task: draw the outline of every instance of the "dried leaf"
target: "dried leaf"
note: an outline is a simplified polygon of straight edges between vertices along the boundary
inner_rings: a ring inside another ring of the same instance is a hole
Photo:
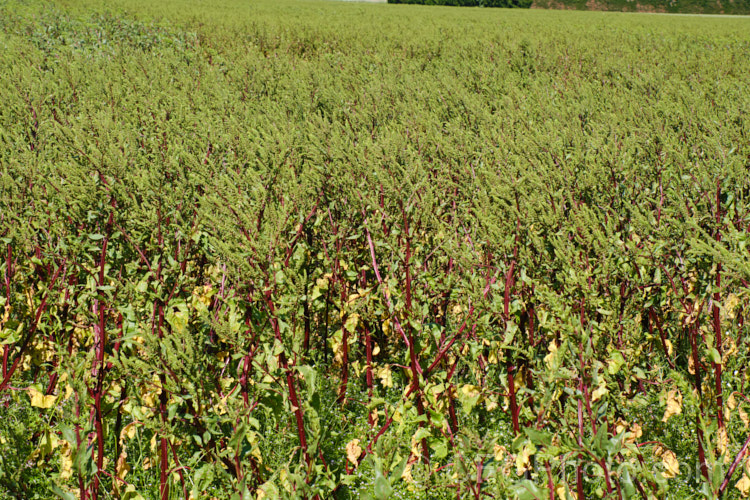
[[[743,474],[742,478],[734,485],[740,492],[743,498],[747,498],[750,494],[750,479],[747,474]]]
[[[670,450],[657,447],[654,453],[662,459],[662,464],[664,468],[663,476],[666,478],[673,478],[680,474],[679,467],[679,463],[676,457],[675,453]]]
[[[730,410],[734,410],[737,406],[737,399],[736,401],[735,393],[732,393],[729,397],[727,401],[727,405]]]
[[[720,455],[725,455],[725,462],[731,458],[726,454],[728,449],[728,437],[727,432],[725,427],[721,427],[718,431],[717,436],[718,440],[717,445],[717,449]]]
[[[670,391],[669,392],[667,398],[667,407],[662,420],[663,422],[667,422],[670,417],[676,415],[681,414],[682,410],[682,395],[679,390],[675,389]]]
[[[119,441],[121,445],[124,443],[126,437],[128,439],[133,439],[136,433],[136,429],[135,422],[131,422],[122,429],[120,433]]]
[[[116,477],[124,480],[125,477],[132,468],[126,463],[127,456],[127,452],[123,451],[118,458],[116,465]]]
[[[347,458],[350,462],[356,466],[358,463],[359,458],[362,452],[362,449],[359,445],[360,439],[352,439],[346,446],[346,450]]]

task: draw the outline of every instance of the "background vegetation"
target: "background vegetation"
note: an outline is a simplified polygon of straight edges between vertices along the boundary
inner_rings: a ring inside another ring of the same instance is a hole
[[[632,12],[684,13],[703,14],[736,15],[750,15],[750,2],[746,0],[652,0],[561,0],[535,0],[532,4],[534,8],[613,11]]]
[[[388,3],[397,4],[401,3],[406,4],[440,5],[445,6],[469,6],[492,7],[515,8],[513,7],[529,8],[532,4],[532,0],[525,0],[521,1],[515,0],[388,0]]]
[[[554,9],[608,11],[635,12],[666,13],[679,13],[733,15],[750,15],[750,0],[744,0],[670,0],[386,0],[392,4],[411,4],[453,6],[519,8]]]
[[[750,492],[746,451],[748,431],[748,231],[750,227],[750,24],[747,20],[673,18],[585,13],[463,9],[308,2],[73,0],[56,3],[1,0],[0,5],[0,326],[0,496],[7,498],[310,498],[735,498]]]

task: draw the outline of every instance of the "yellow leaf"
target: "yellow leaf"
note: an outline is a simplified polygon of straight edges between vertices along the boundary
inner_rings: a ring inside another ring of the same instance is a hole
[[[673,355],[673,346],[672,342],[668,339],[666,339],[665,341],[666,349],[667,347],[667,352],[670,357]]]
[[[357,301],[357,299],[361,296],[357,293],[352,293],[347,299],[347,303],[350,304],[351,304]]]
[[[637,423],[633,423],[629,435],[625,442],[629,442],[633,443],[640,438],[643,434],[641,425]]]
[[[412,467],[412,463],[408,463],[406,467],[404,469],[401,475],[401,477],[405,482],[409,483],[413,483],[414,481],[413,477],[411,473]]]
[[[382,324],[382,328],[383,332],[386,337],[390,336],[391,331],[390,320],[391,319],[385,319]]]
[[[350,332],[354,332],[356,329],[359,323],[359,315],[355,313],[354,313],[350,315],[349,316],[346,321],[344,326],[346,330]]]
[[[727,406],[728,406],[730,410],[734,410],[737,406],[737,401],[734,393],[732,393],[729,397],[727,401]]]
[[[733,338],[728,335],[724,340],[724,347],[722,355],[722,364],[725,364],[738,352],[737,345]]]
[[[136,433],[136,429],[135,422],[131,422],[124,427],[121,431],[119,439],[120,444],[124,444],[125,438],[129,439],[133,439]]]
[[[498,359],[497,350],[491,350],[488,356],[488,363],[491,364],[498,364],[499,360]]]
[[[197,301],[205,306],[210,306],[212,301],[212,287],[209,283],[209,285],[195,287],[193,291],[193,295]]]
[[[556,493],[559,500],[567,500],[567,489],[565,485],[566,484],[560,484],[556,489]]]
[[[117,459],[116,466],[116,477],[121,478],[119,479],[124,479],[125,477],[131,469],[127,462],[126,463],[127,454],[124,450]]]
[[[29,394],[31,401],[31,406],[47,409],[53,407],[55,402],[56,396],[52,395],[45,395],[33,387],[28,387]]]
[[[516,464],[516,471],[519,476],[523,474],[524,472],[530,468],[530,458],[536,451],[534,445],[529,443],[525,445],[521,451],[516,457],[515,466]]]
[[[373,356],[377,356],[380,352],[380,348],[379,345],[375,344],[372,349],[372,354]]]
[[[737,482],[735,486],[740,492],[743,498],[747,498],[750,493],[750,479],[747,474],[743,474],[742,478]]]
[[[741,408],[739,408],[738,412],[743,423],[745,427],[746,429],[750,423],[750,419],[745,411]]]
[[[292,486],[289,481],[288,474],[288,472],[286,468],[282,468],[279,474],[279,479],[282,486],[287,492],[291,493],[293,490]]]
[[[416,432],[411,438],[411,453],[414,457],[418,457],[421,455],[420,450],[420,442],[416,437]]]
[[[556,354],[558,350],[558,347],[555,342],[550,342],[548,349],[549,353],[545,356],[544,360],[549,370],[553,370],[554,368]]]
[[[728,437],[727,432],[725,427],[721,427],[718,431],[717,436],[718,441],[717,444],[717,449],[720,455],[725,455],[725,461],[729,459],[729,456],[724,454],[726,454],[728,447]]]
[[[376,374],[380,379],[383,387],[393,387],[392,373],[389,366],[384,366],[376,369]]]
[[[657,447],[654,453],[662,459],[662,463],[665,469],[663,476],[666,478],[673,478],[680,474],[679,467],[679,463],[677,460],[675,453],[670,450]]]
[[[670,417],[676,415],[680,414],[682,411],[682,395],[679,390],[675,389],[670,391],[669,392],[667,398],[667,407],[662,420],[663,422],[667,422]]]
[[[73,464],[72,453],[70,445],[67,441],[63,441],[61,448],[61,454],[60,479],[66,480],[72,477],[72,470]]]
[[[597,389],[594,390],[592,394],[592,401],[596,401],[600,399],[600,398],[608,393],[608,390],[606,386],[606,382],[602,380],[599,384]]]
[[[466,384],[468,385],[464,385],[461,389],[461,392],[466,396],[470,398],[478,397],[480,393],[480,390],[478,386],[472,385]]]
[[[8,322],[11,309],[9,303],[6,303],[4,309],[4,313],[2,319],[0,319],[0,330],[4,329],[4,325]]]
[[[500,462],[504,457],[507,451],[507,449],[503,446],[496,444],[494,446],[494,457],[495,461]]]
[[[733,293],[729,293],[727,297],[721,312],[721,320],[734,319],[735,317],[735,310],[740,301],[739,297]]]
[[[362,452],[362,449],[359,445],[360,439],[352,439],[346,446],[346,450],[347,458],[350,462],[356,466],[358,463],[359,458]]]
[[[399,423],[401,422],[403,417],[400,409],[397,409],[392,416],[393,421]]]

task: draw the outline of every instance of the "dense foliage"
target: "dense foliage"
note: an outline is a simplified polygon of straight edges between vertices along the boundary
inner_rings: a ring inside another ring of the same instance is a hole
[[[625,0],[534,0],[532,7],[537,8],[592,10],[631,12],[686,13],[716,15],[750,15],[750,0]]]
[[[388,0],[388,3],[395,4],[414,4],[431,5],[454,6],[469,6],[492,7],[512,8],[516,7],[527,8],[531,7],[533,0]]]
[[[0,0],[0,444],[0,497],[7,498],[210,498],[689,498],[738,497],[750,493],[748,442],[748,331],[750,196],[750,21],[610,15],[595,13],[512,11],[304,2],[70,0],[60,4]]]

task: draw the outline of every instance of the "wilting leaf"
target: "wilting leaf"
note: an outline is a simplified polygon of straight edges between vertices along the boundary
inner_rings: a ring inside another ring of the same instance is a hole
[[[662,475],[666,478],[673,478],[680,474],[679,467],[679,463],[676,457],[675,453],[670,450],[657,447],[654,453],[662,459],[662,464],[665,469]]]
[[[362,452],[362,449],[359,445],[360,439],[352,439],[346,446],[346,450],[347,458],[350,462],[356,466],[358,463],[359,458]]]
[[[45,395],[33,387],[28,387],[29,394],[31,401],[31,406],[47,409],[53,407],[55,403],[56,395]]]
[[[662,421],[667,422],[670,417],[676,415],[681,414],[682,410],[682,395],[679,390],[675,389],[670,391],[669,392],[667,398],[667,407],[664,415]]]
[[[530,457],[537,451],[533,444],[527,443],[523,448],[516,458],[516,464],[517,474],[521,475],[530,468]]]
[[[740,492],[743,498],[747,498],[750,494],[750,478],[747,474],[743,474],[742,478],[734,485]]]
[[[605,381],[601,381],[596,389],[593,391],[591,400],[596,401],[608,393],[608,390]]]

